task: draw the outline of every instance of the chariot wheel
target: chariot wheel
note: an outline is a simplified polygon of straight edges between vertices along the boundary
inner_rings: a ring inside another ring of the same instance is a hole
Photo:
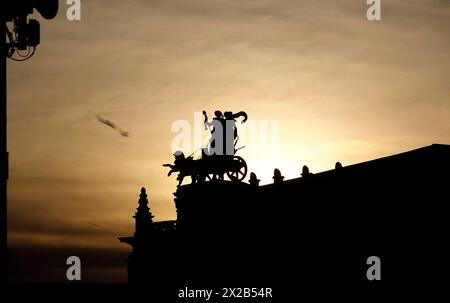
[[[233,170],[227,171],[226,173],[228,177],[231,181],[241,181],[246,177],[247,173],[247,165],[245,161],[242,157],[238,156],[234,156],[233,159]]]

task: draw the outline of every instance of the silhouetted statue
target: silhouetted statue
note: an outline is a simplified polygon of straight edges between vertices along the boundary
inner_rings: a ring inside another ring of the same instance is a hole
[[[259,180],[254,172],[251,172],[250,176],[249,183],[251,186],[257,187],[259,186],[260,178]]]
[[[214,112],[215,116],[212,121],[208,121],[208,117],[205,110],[203,111],[204,119],[205,130],[209,129],[211,133],[211,138],[208,144],[209,148],[209,152],[205,153],[208,155],[212,155],[216,154],[221,155],[234,155],[236,151],[235,146],[239,138],[236,125],[236,119],[240,117],[244,118],[241,123],[247,122],[248,117],[246,113],[242,111],[235,113],[230,112],[232,111],[227,111],[223,114],[218,110]]]
[[[182,183],[183,181],[185,176],[191,175],[192,181],[194,184],[197,180],[197,178],[191,174],[191,169],[193,161],[193,157],[191,156],[186,158],[183,152],[179,151],[177,151],[173,154],[175,158],[174,163],[175,164],[163,164],[164,167],[170,167],[170,171],[168,172],[168,176],[169,176],[174,172],[179,172],[177,179],[179,182],[177,186],[178,188]]]
[[[242,111],[238,112],[233,114],[231,114],[231,118],[235,119],[240,117],[244,117],[244,118],[241,123],[241,124],[245,123],[248,119],[248,116],[246,112]]]
[[[339,170],[343,168],[342,164],[340,162],[336,162],[335,166],[335,170]]]
[[[192,183],[204,182],[205,180],[216,181],[223,181],[226,174],[231,181],[243,181],[247,174],[247,164],[243,158],[235,155],[236,152],[233,134],[237,137],[237,132],[235,122],[235,118],[244,116],[243,124],[247,119],[247,114],[244,112],[239,112],[235,114],[231,112],[226,112],[226,120],[221,111],[216,110],[212,121],[208,121],[207,112],[203,110],[205,130],[209,129],[212,136],[208,143],[195,151],[187,159],[181,151],[174,153],[175,159],[174,164],[162,164],[166,167],[170,167],[169,176],[174,172],[179,172],[177,179],[179,182],[177,187],[181,186],[185,176],[190,176],[192,179]],[[201,158],[194,160],[192,155],[201,149]],[[232,136],[225,136],[227,128],[225,124],[229,123],[228,130]],[[229,142],[224,142],[223,138],[226,138]]]
[[[174,164],[163,164],[164,167],[170,167],[169,176],[174,172],[179,172],[177,179],[179,182],[177,187],[181,186],[185,176],[190,176],[192,180],[192,183],[198,183],[206,181],[204,180],[216,181],[220,181],[224,179],[225,173],[231,181],[243,181],[247,174],[247,165],[244,159],[239,156],[211,156],[205,155],[203,148],[202,151],[202,158],[195,160],[190,156],[186,158],[183,153],[179,151],[174,153],[175,159]]]
[[[223,118],[224,117],[221,111],[217,110],[214,112],[215,118],[214,116],[213,120],[217,120],[221,121]]]
[[[309,169],[305,164],[302,169],[302,171],[301,175],[303,178],[308,177],[312,175],[312,173],[310,173]]]
[[[248,118],[247,114],[246,113],[242,111],[234,114],[230,111],[225,111],[224,115],[226,122],[227,131],[232,129],[233,133],[233,140],[234,144],[232,145],[236,146],[237,143],[239,138],[236,125],[236,118],[243,116],[244,118],[242,122],[241,121],[242,124],[246,122]]]
[[[214,112],[215,116],[212,121],[208,121],[208,117],[205,111],[203,111],[205,129],[210,129],[211,137],[209,141],[205,150],[205,154],[208,155],[220,154],[224,154],[225,149],[224,148],[223,140],[225,132],[225,120],[221,111],[217,110]]]
[[[233,147],[233,149],[237,142],[239,137],[237,132],[236,121],[233,117],[233,116],[232,112],[228,111],[227,110],[224,114],[225,120],[225,125],[226,129],[225,131],[225,135],[230,136],[232,135],[227,132],[229,131],[233,133],[233,137],[225,137],[226,139],[225,138],[226,145],[231,145],[232,143]]]
[[[274,172],[273,181],[274,179],[274,184],[278,184],[282,182],[283,182],[284,178],[284,176],[282,176],[280,171],[279,169],[275,169]]]

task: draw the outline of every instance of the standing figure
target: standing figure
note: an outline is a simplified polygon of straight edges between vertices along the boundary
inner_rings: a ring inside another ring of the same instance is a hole
[[[225,120],[224,120],[222,112],[216,109],[215,113],[215,117],[209,122],[205,111],[203,111],[205,129],[210,129],[211,137],[207,145],[208,145],[207,150],[205,150],[205,154],[209,156],[216,155],[224,155],[224,146],[223,142],[224,128]]]

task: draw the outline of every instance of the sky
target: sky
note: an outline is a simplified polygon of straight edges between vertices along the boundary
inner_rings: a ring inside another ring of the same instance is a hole
[[[271,183],[274,168],[279,168],[286,179],[299,177],[303,164],[315,172],[332,169],[336,161],[347,165],[397,153],[434,143],[450,144],[450,0],[398,0],[382,1],[381,21],[369,22],[366,18],[367,4],[361,0],[172,0],[81,1],[81,21],[67,21],[65,1],[61,1],[57,17],[51,21],[34,14],[41,24],[41,44],[32,58],[25,62],[7,61],[8,111],[8,148],[10,159],[8,190],[8,244],[10,255],[10,280],[38,282],[65,281],[66,257],[77,254],[81,259],[83,282],[126,282],[126,268],[124,259],[131,249],[116,238],[130,235],[134,232],[133,217],[141,187],[146,186],[151,209],[157,220],[176,219],[172,193],[176,190],[176,177],[167,178],[167,169],[161,165],[173,161],[171,145],[177,133],[171,131],[173,121],[186,120],[194,124],[194,113],[206,110],[211,117],[215,110],[246,111],[253,125],[278,125],[276,145],[262,135],[252,142],[244,127],[240,130],[245,148],[238,152],[263,183]],[[131,134],[127,138],[97,120],[96,115],[112,121]],[[183,150],[188,155],[200,146],[192,146]]]

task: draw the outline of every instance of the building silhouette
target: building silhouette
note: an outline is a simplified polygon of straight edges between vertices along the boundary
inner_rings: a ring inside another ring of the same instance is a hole
[[[286,292],[293,291],[292,276],[313,281],[338,274],[340,280],[351,281],[365,279],[365,262],[368,256],[375,255],[388,260],[385,266],[392,276],[403,275],[404,279],[412,279],[410,261],[432,251],[435,258],[445,251],[445,230],[449,230],[447,206],[450,180],[450,145],[433,144],[422,148],[382,158],[348,166],[340,164],[334,169],[272,184],[257,186],[241,182],[213,181],[180,186],[174,194],[177,217],[176,221],[153,222],[147,203],[146,191],[142,189],[136,216],[136,230],[134,236],[118,238],[133,247],[127,261],[129,282],[151,282],[155,285],[185,285],[189,283],[208,283],[216,285],[233,285],[250,281],[255,285],[283,282]]]

